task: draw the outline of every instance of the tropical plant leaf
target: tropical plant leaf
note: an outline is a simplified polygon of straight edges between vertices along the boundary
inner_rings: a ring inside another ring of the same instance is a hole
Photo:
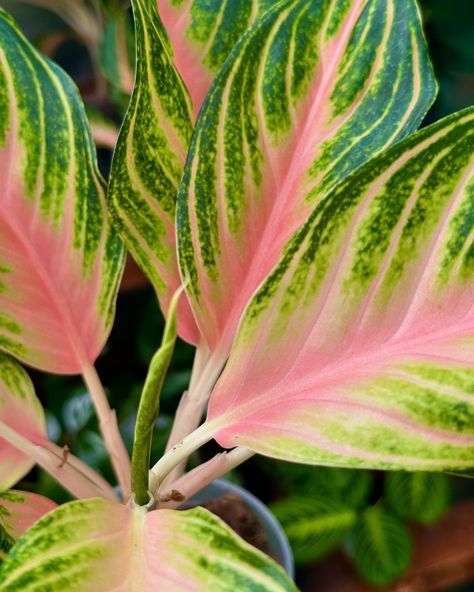
[[[342,466],[440,470],[444,468],[466,468],[474,465],[474,308],[472,295],[474,286],[474,107],[449,117],[413,135],[357,171],[317,206],[308,221],[289,243],[282,258],[247,307],[233,351],[210,400],[207,430],[225,448],[241,445],[260,453],[288,460]]]
[[[295,591],[295,586],[282,568],[265,555],[240,539],[220,520],[202,508],[185,511],[158,510],[147,514],[143,508],[131,510],[124,506],[96,499],[65,504],[41,519],[17,542],[0,568],[0,586],[3,592],[36,590],[39,585],[51,592],[67,590],[73,592],[107,592],[115,590],[148,592],[162,590],[207,592],[216,588],[221,592],[232,592],[236,590]]]
[[[0,352],[0,421],[4,423],[22,435],[33,441],[42,442],[46,439],[46,424],[43,409],[35,394],[33,385],[25,371],[10,357]],[[0,437],[0,491],[7,490],[28,473],[34,465],[33,461],[19,450],[7,443],[4,439]]]
[[[388,583],[407,569],[410,563],[412,546],[410,536],[402,521],[378,507],[367,508],[353,529],[353,541],[352,558],[359,572],[365,580],[372,584],[383,585]]]
[[[129,13],[125,10],[121,9],[115,13],[108,21],[103,36],[101,46],[101,66],[105,77],[111,83],[113,87],[126,96],[130,96],[133,92],[135,73],[135,58],[133,26]]]
[[[223,357],[227,355],[243,309],[256,289],[281,256],[282,248],[331,188],[364,162],[418,127],[435,94],[435,85],[421,30],[417,8],[413,0],[339,0],[335,2],[314,2],[310,0],[284,0],[265,13],[240,40],[220,71],[199,115],[178,198],[178,240],[180,264],[183,276],[189,278],[187,289],[198,324],[211,350],[218,349]]]
[[[117,286],[123,265],[123,249],[120,241],[108,225],[103,183],[97,169],[96,157],[81,99],[73,83],[58,67],[41,56],[20,33],[12,19],[1,9],[0,14],[0,190],[2,207],[0,217],[0,347],[27,363],[47,371],[64,374],[80,373],[83,366],[93,362],[103,347],[112,324]]]
[[[114,221],[132,255],[149,278],[157,293],[162,308],[166,316],[173,294],[181,284],[176,255],[175,220],[177,193],[192,132],[192,106],[187,92],[172,62],[169,52],[167,36],[158,15],[155,0],[133,0],[136,33],[137,61],[136,82],[129,108],[122,127],[114,156],[109,184],[108,198]],[[179,334],[188,341],[197,345],[199,334],[185,295],[181,300],[178,309]]]
[[[119,133],[119,129],[115,122],[107,117],[101,111],[91,108],[87,108],[87,115],[91,131],[92,137],[97,147],[107,148],[113,151],[116,145]]]
[[[0,493],[0,527],[3,527],[10,537],[14,540],[18,539],[25,532],[40,518],[57,507],[57,504],[51,500],[41,495],[34,493],[14,490],[11,490]]]
[[[169,35],[173,48],[175,64],[190,93],[196,114],[197,114],[216,74],[234,46],[254,21],[273,5],[278,0],[239,0],[239,2],[228,2],[224,0],[194,0],[190,2],[176,2],[172,0],[157,0],[159,13]]]
[[[304,564],[321,558],[344,541],[348,533],[357,520],[357,514],[352,508],[324,496],[296,497],[287,498],[272,504],[270,508],[282,525],[292,548],[296,563]]]
[[[384,498],[392,511],[402,518],[415,520],[424,524],[429,524],[438,520],[447,508],[449,501],[450,488],[448,479],[445,475],[437,473],[417,472],[412,473],[404,472],[391,472],[386,475],[385,482]]]
[[[169,314],[164,331],[161,344],[151,360],[147,376],[142,392],[135,427],[132,460],[132,490],[135,495],[136,504],[145,505],[149,502],[148,486],[150,463],[150,455],[155,424],[158,417],[161,393],[166,375],[173,355],[177,336],[176,310],[179,298],[182,293],[182,289],[174,295],[170,305]]]

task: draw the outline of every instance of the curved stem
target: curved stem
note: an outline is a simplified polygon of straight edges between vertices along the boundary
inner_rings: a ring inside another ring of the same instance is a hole
[[[177,480],[172,482],[164,491],[166,494],[167,488],[170,491],[177,490],[187,500],[211,482],[221,477],[253,456],[255,452],[246,448],[238,447],[228,452],[223,452],[218,454],[205,463],[197,467]],[[184,502],[171,499],[168,501],[160,503],[160,508],[174,509]],[[168,498],[172,498],[171,494]]]
[[[149,491],[155,498],[158,491],[164,480],[171,471],[200,447],[211,439],[215,430],[215,424],[205,423],[165,453],[163,457],[158,461],[150,471],[149,478]]]
[[[84,365],[82,371],[83,378],[93,401],[99,420],[99,424],[106,448],[109,454],[113,468],[119,484],[122,490],[122,494],[124,501],[128,500],[131,494],[131,470],[130,459],[122,438],[120,434],[117,422],[115,410],[110,408],[104,389],[95,369],[93,365]]]
[[[11,428],[5,423],[0,421],[0,436],[43,468],[74,496],[81,499],[100,496],[113,501],[119,501],[113,489],[103,478],[75,456],[69,453],[65,456],[62,448],[47,440],[37,443],[31,441]]]

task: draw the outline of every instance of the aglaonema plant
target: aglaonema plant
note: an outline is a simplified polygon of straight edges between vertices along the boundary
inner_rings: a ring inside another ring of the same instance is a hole
[[[1,153],[0,288],[0,487],[7,491],[37,462],[78,499],[54,509],[50,500],[13,490],[2,495],[0,520],[3,561],[0,571],[1,591],[38,589],[91,591],[134,590],[295,590],[294,584],[276,563],[241,540],[205,509],[175,510],[179,502],[256,453],[296,462],[336,466],[435,471],[474,466],[474,336],[474,252],[473,109],[464,110],[416,133],[436,91],[415,0],[284,0],[192,2],[133,0],[137,56],[135,86],[116,149],[107,191],[97,169],[95,153],[80,97],[66,75],[29,45],[7,13],[0,11],[0,147]],[[153,358],[139,403],[131,464],[94,365],[110,330],[125,253],[116,231],[150,279],[168,321],[161,346]],[[120,492],[71,453],[48,441],[43,413],[27,374],[13,358],[47,372],[83,375],[95,405]],[[150,444],[159,408],[159,394],[178,334],[197,348],[191,383],[179,406],[166,453],[161,459],[150,459]],[[186,474],[188,456],[213,438],[225,451]]]

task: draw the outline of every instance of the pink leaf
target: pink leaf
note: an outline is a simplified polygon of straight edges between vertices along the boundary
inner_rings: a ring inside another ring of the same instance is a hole
[[[28,590],[38,586],[53,592],[72,590],[79,592],[154,592],[158,590],[207,592],[214,589],[229,591],[235,590],[236,582],[241,590],[259,589],[277,592],[296,592],[296,588],[280,566],[268,557],[239,538],[217,518],[202,508],[185,511],[158,510],[149,513],[143,508],[130,509],[104,500],[93,499],[64,504],[41,519],[18,541],[0,568],[0,585],[3,590]]]
[[[12,20],[3,11],[0,15],[0,93],[2,97],[2,115],[0,119],[0,276],[0,346],[27,363],[48,371],[60,373],[79,373],[83,365],[93,362],[102,349],[111,326],[116,291],[123,264],[123,247],[108,225],[103,183],[97,169],[95,151],[89,132],[82,102],[74,85],[60,69],[40,56],[18,31]]]
[[[255,295],[246,310],[236,343],[224,372],[211,397],[208,420],[218,442],[225,447],[244,446],[261,453],[290,460],[312,463],[389,468],[435,469],[474,466],[474,108],[455,115],[417,133],[360,169],[323,200],[285,249],[285,255]]]
[[[13,360],[0,352],[0,422],[2,422],[32,442],[41,443],[46,441],[46,426],[43,409],[34,392],[33,386],[26,372]],[[34,465],[34,461],[0,437],[0,491],[8,489],[28,473]]]
[[[11,537],[16,540],[25,532],[40,518],[57,507],[57,504],[51,500],[41,495],[29,492],[10,490],[0,494],[0,523]]]
[[[304,222],[319,201],[351,172],[379,152],[417,128],[433,98],[435,87],[420,26],[417,8],[412,0],[355,0],[343,2],[311,2],[307,0],[287,0],[275,4],[241,39],[220,71],[198,118],[178,199],[178,237],[180,261],[183,276],[189,279],[188,291],[197,322],[211,350],[219,350],[223,358],[228,352],[245,305],[278,260],[287,241]]]

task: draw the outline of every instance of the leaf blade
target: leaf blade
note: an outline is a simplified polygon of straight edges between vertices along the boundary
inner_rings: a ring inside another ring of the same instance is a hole
[[[227,354],[245,304],[279,258],[285,244],[331,187],[384,148],[417,128],[434,96],[434,84],[415,4],[408,0],[390,0],[314,3],[299,0],[280,2],[263,15],[240,40],[220,71],[204,104],[197,122],[178,198],[178,249],[182,274],[189,279],[188,291],[196,318],[211,350],[220,349]]]
[[[281,567],[237,537],[217,518],[200,508],[183,512],[163,510],[146,513],[138,509],[133,512],[124,506],[97,499],[67,503],[41,519],[17,542],[0,569],[0,582],[5,592],[21,588],[26,592],[35,589],[38,583],[47,584],[51,591],[67,589],[76,592],[106,592],[119,588],[125,592],[139,589],[147,592],[162,587],[184,592],[190,588],[204,592],[211,583],[224,592],[234,590],[236,582],[243,582],[258,589],[277,592],[297,590]]]
[[[176,255],[175,218],[177,191],[192,131],[192,110],[188,94],[171,60],[165,31],[157,13],[156,3],[152,0],[134,0],[133,7],[136,31],[137,63],[136,80],[130,103],[119,137],[113,160],[108,193],[108,200],[115,225],[134,258],[151,281],[166,317],[172,296],[181,284]],[[199,334],[186,298],[182,298],[178,311],[179,334],[187,341],[197,345]]]
[[[123,265],[123,251],[121,243],[108,225],[103,184],[97,168],[96,157],[81,99],[73,83],[58,67],[41,56],[20,33],[12,19],[2,10],[0,14],[0,82],[2,90],[2,117],[0,121],[0,140],[3,214],[0,224],[0,260],[2,276],[0,346],[30,365],[57,373],[79,373],[84,362],[93,362],[101,350],[109,333],[114,313],[115,297]]]
[[[473,466],[472,355],[472,266],[474,162],[472,151],[474,109],[467,109],[413,135],[355,173],[319,205],[301,231],[291,240],[282,259],[248,306],[233,353],[211,398],[208,419],[216,431],[216,440],[225,447],[242,445],[269,456],[302,462],[344,466],[423,470]]]

